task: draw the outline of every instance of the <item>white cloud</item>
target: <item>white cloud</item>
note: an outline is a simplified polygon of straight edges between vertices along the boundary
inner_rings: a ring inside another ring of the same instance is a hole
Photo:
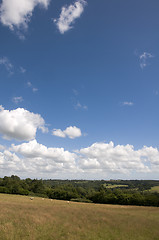
[[[39,90],[36,88],[32,88],[33,93],[34,92],[37,92]]]
[[[24,97],[20,96],[18,97],[13,97],[12,101],[17,104],[25,100],[22,98]]]
[[[6,148],[4,146],[0,144],[0,151],[2,151]]]
[[[46,177],[55,175],[57,172],[62,178],[64,174],[72,173],[75,174],[79,171],[76,165],[75,159],[77,154],[66,151],[62,148],[48,148],[44,145],[40,144],[35,140],[18,145],[13,145],[9,150],[5,150],[4,153],[0,152],[0,171],[1,175],[7,174],[15,174],[28,177],[32,176],[33,177]]]
[[[48,133],[49,132],[48,128],[44,125],[40,125],[42,126],[39,126],[39,128],[42,132],[43,133]]]
[[[66,137],[65,133],[60,129],[53,129],[52,134],[52,135],[64,138]]]
[[[34,140],[18,145],[13,145],[8,149],[2,148],[0,152],[0,171],[1,175],[6,174],[17,174],[22,173],[22,176],[31,177],[29,176],[36,177],[51,178],[55,177],[62,178],[66,177],[79,178],[95,179],[110,178],[125,178],[129,179],[135,177],[135,179],[143,177],[148,179],[158,175],[159,171],[159,150],[156,148],[144,146],[143,148],[137,150],[136,151],[132,145],[119,145],[115,146],[113,142],[107,143],[103,143],[97,142],[88,147],[76,151],[76,153],[67,151],[61,148],[48,147],[42,144],[39,144],[34,138]]]
[[[10,110],[5,110],[1,105],[0,110],[0,133],[4,136],[2,137],[6,139],[10,140],[8,139],[26,140],[26,141],[34,139],[36,135],[37,129],[39,129],[44,127],[45,129],[45,122],[43,118],[38,114],[35,114],[26,110],[22,108],[18,108],[14,110],[8,111]]]
[[[12,64],[7,57],[3,57],[1,58],[0,59],[0,65],[3,65],[9,73],[9,74],[13,74],[14,73],[13,69],[14,71],[14,68]]]
[[[20,67],[20,71],[21,73],[25,73],[26,71],[26,69],[22,67]]]
[[[114,145],[113,141],[109,143],[95,143],[90,146],[91,147],[81,149],[80,151],[76,151],[79,153],[79,161],[78,163],[80,168],[88,170],[93,170],[98,173],[97,169],[98,170],[105,172],[106,174],[115,173],[125,174],[128,175],[135,171],[136,172],[138,172],[143,173],[141,172],[150,173],[152,168],[147,166],[155,164],[158,165],[158,171],[159,169],[159,152],[158,150],[151,147],[147,148],[145,147],[139,150],[135,151],[133,146],[131,145],[120,145],[114,146]]]
[[[151,162],[151,166],[155,171],[156,166],[157,167],[159,171],[159,150],[156,148],[144,146],[140,151],[139,149],[139,152],[141,155],[145,160],[145,161],[149,161]]]
[[[3,111],[4,109],[2,105],[0,105],[0,111]]]
[[[30,171],[32,172],[41,174],[42,173],[49,172],[53,173],[55,172],[72,171],[76,171],[75,161],[76,155],[76,154],[66,151],[62,148],[48,148],[45,146],[41,144],[37,143],[37,141],[35,140],[29,141],[31,142],[20,144],[22,145],[12,145],[11,149],[9,150],[13,151],[21,156],[21,160],[23,164],[24,169],[26,169],[26,171]]]
[[[72,127],[72,126],[68,127],[64,130],[65,135],[72,139],[79,137],[82,135],[81,130],[75,126]]]
[[[139,56],[140,62],[140,66],[143,70],[148,64],[148,59],[155,57],[151,54],[152,53],[145,52],[143,53]]]
[[[32,87],[32,83],[28,81],[27,83],[28,87]]]
[[[82,105],[79,101],[74,105],[74,107],[76,110],[79,109],[88,110],[88,107],[86,105]]]
[[[124,106],[133,106],[134,104],[135,103],[131,102],[126,101],[121,104]]]
[[[77,96],[79,95],[79,92],[75,89],[72,90],[74,95]]]
[[[23,143],[19,145],[12,145],[12,151],[14,151],[20,154],[24,157],[31,158],[38,158],[38,157],[46,159],[51,159],[55,161],[55,162],[62,163],[72,161],[74,162],[75,156],[75,154],[64,150],[63,148],[48,148],[45,146],[41,144],[37,143],[37,142],[35,139],[27,143]]]
[[[39,5],[45,7],[43,8],[47,8],[49,4],[50,0],[2,0],[2,2],[0,8],[0,20],[3,25],[7,26],[12,30],[14,30],[16,26],[16,28],[21,28],[19,27],[27,28],[28,23],[29,23],[32,16],[33,11],[35,7]]]
[[[69,126],[71,127],[67,127],[63,132],[61,129],[53,129],[52,134],[56,136],[61,137],[63,138],[68,137],[72,139],[82,136],[81,130],[75,126]]]
[[[34,93],[38,91],[38,88],[33,87],[32,83],[29,81],[28,80],[27,85],[30,89],[31,88]]]
[[[4,173],[7,172],[13,173],[21,170],[22,168],[21,159],[14,153],[9,152],[11,151],[6,150],[2,153],[1,151],[0,154],[0,167]]]
[[[84,8],[87,2],[84,0],[79,0],[74,3],[74,4],[67,7],[62,7],[62,10],[59,19],[54,19],[54,21],[61,34],[65,34],[64,33],[72,28],[72,24],[74,23],[75,19],[79,18],[84,10]]]

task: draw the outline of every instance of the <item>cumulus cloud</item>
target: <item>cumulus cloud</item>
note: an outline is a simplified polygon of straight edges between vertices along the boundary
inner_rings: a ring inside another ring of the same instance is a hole
[[[24,97],[20,96],[18,97],[13,97],[12,101],[17,104],[25,100],[22,98]]]
[[[143,159],[145,159],[145,161],[149,161],[151,162],[151,166],[152,168],[156,168],[157,167],[159,171],[159,150],[156,148],[144,146],[140,151],[139,149],[139,152]]]
[[[60,148],[48,147],[42,144],[39,144],[35,139],[25,143],[18,145],[11,144],[13,145],[8,149],[4,148],[0,153],[0,171],[3,170],[3,172],[15,174],[20,173],[26,174],[26,178],[32,174],[33,177],[51,177],[56,176],[61,179],[64,176],[76,178],[78,177],[100,179],[104,177],[107,178],[114,178],[118,177],[125,178],[132,178],[133,175],[136,178],[140,178],[141,174],[146,177],[151,176],[158,175],[159,171],[159,150],[156,148],[144,146],[143,148],[137,150],[136,151],[132,145],[119,145],[115,146],[113,142],[105,143],[99,142],[95,143],[88,147],[72,152]]]
[[[67,137],[71,138],[72,139],[82,136],[81,130],[75,126],[71,126],[69,127],[68,127],[64,130],[63,131],[60,129],[53,129],[52,134],[52,135],[64,138]]]
[[[53,129],[52,134],[52,135],[57,136],[63,138],[67,137],[66,136],[66,134],[60,129]]]
[[[65,151],[64,148],[48,148],[45,146],[41,144],[39,144],[35,139],[27,143],[23,143],[19,145],[15,145],[13,144],[11,148],[14,151],[21,154],[23,157],[32,158],[42,158],[51,159],[55,161],[56,162],[61,163],[72,161],[70,162],[74,161],[75,155],[74,153],[70,153],[69,151]]]
[[[3,169],[4,172],[5,170],[11,172],[9,171],[14,172],[21,170],[21,159],[14,153],[9,152],[11,151],[6,150],[2,153],[1,151],[0,154],[0,168]]]
[[[139,56],[140,64],[140,66],[143,70],[148,64],[148,60],[154,57],[151,53],[145,52],[143,53]]]
[[[20,144],[22,145],[12,145],[11,150],[20,155],[23,163],[23,166],[30,171],[38,172],[36,171],[45,172],[54,172],[58,171],[60,172],[64,171],[64,169],[69,171],[71,170],[76,171],[75,161],[76,155],[75,153],[72,153],[68,151],[65,151],[64,148],[48,148],[44,145],[40,144],[35,140],[29,141],[31,142]]]
[[[5,57],[0,58],[0,65],[3,65],[9,73],[9,74],[13,74],[14,72],[14,68],[12,64],[7,57],[3,56]]]
[[[72,126],[68,127],[64,130],[65,135],[72,139],[79,137],[82,135],[81,130],[75,126],[72,127]]]
[[[2,0],[2,2],[0,6],[0,20],[3,25],[7,26],[12,30],[16,29],[14,28],[21,28],[19,27],[27,28],[28,24],[29,23],[32,16],[33,11],[35,7],[39,5],[45,7],[43,8],[47,8],[49,4],[50,0]]]
[[[133,146],[131,145],[120,145],[114,146],[114,145],[113,141],[109,143],[95,143],[90,146],[91,147],[81,149],[81,150],[77,152],[80,154],[79,162],[78,163],[81,169],[89,169],[89,170],[93,169],[97,170],[98,169],[106,172],[106,173],[110,172],[115,173],[128,174],[132,172],[132,171],[141,172],[150,172],[150,168],[147,166],[146,161],[148,161],[152,162],[152,152],[149,156],[148,154],[151,148],[148,148],[148,150],[145,148],[135,151]],[[159,152],[157,149],[157,154],[159,154]],[[155,149],[155,153],[156,155],[156,151]]]
[[[61,34],[65,34],[64,33],[72,28],[72,25],[77,18],[79,18],[84,10],[85,4],[86,6],[86,1],[84,0],[79,0],[72,4],[67,7],[62,7],[62,10],[59,18],[58,19],[54,19],[54,21]]]
[[[42,144],[39,144],[36,140],[32,140],[32,141],[18,145],[13,144],[9,150],[4,150],[4,152],[0,152],[0,172],[3,176],[3,174],[15,174],[28,177],[30,176],[37,177],[41,176],[44,177],[52,176],[56,174],[60,174],[58,176],[62,178],[64,174],[80,172],[80,171],[76,165],[75,158],[76,160],[76,154],[68,151],[64,150],[64,148],[52,148],[54,147],[49,148]]]
[[[7,139],[25,140],[27,140],[26,141],[34,139],[36,135],[37,129],[41,129],[39,128],[45,129],[45,122],[43,118],[38,114],[35,114],[26,110],[22,108],[18,108],[14,110],[5,110],[1,105],[0,107],[0,132],[3,136],[3,138]]]

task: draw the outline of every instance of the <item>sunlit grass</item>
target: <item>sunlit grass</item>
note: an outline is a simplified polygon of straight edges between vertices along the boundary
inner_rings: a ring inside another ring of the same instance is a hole
[[[104,184],[102,185],[106,188],[121,188],[128,187],[128,185],[116,184],[117,185],[113,184]]]
[[[150,191],[157,192],[159,193],[159,186],[156,186],[152,187]]]
[[[36,239],[43,240],[158,240],[159,232],[159,208],[151,207],[120,206],[81,203],[62,201],[38,198],[32,200],[28,197],[22,196],[0,194],[0,239],[5,240],[32,240]]]

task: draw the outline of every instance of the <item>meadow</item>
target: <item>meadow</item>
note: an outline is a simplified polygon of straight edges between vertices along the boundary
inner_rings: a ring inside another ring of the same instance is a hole
[[[0,194],[0,239],[3,240],[158,240],[159,232],[159,208],[155,207],[128,206],[112,205],[103,204],[81,203],[47,199],[43,199],[39,197],[35,197],[31,201],[29,196],[24,196],[5,194]]]
[[[127,188],[128,186],[128,185],[114,184],[104,184],[102,185],[106,188]]]
[[[159,186],[155,186],[151,188],[150,191],[154,192],[158,192],[159,194]]]

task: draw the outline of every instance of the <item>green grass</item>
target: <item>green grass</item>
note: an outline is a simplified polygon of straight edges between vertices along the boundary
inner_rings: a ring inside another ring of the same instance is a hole
[[[159,193],[159,186],[155,186],[151,188],[150,191],[157,192]]]
[[[48,199],[42,200],[42,198],[34,198],[34,200],[30,200],[30,198],[25,196],[21,196],[0,194],[0,239],[3,240],[158,240],[159,232],[159,208],[151,207],[147,207],[125,206],[81,203],[53,200]]]
[[[121,188],[128,187],[128,185],[124,185],[118,184],[114,185],[116,184],[104,184],[102,185],[106,188]]]

